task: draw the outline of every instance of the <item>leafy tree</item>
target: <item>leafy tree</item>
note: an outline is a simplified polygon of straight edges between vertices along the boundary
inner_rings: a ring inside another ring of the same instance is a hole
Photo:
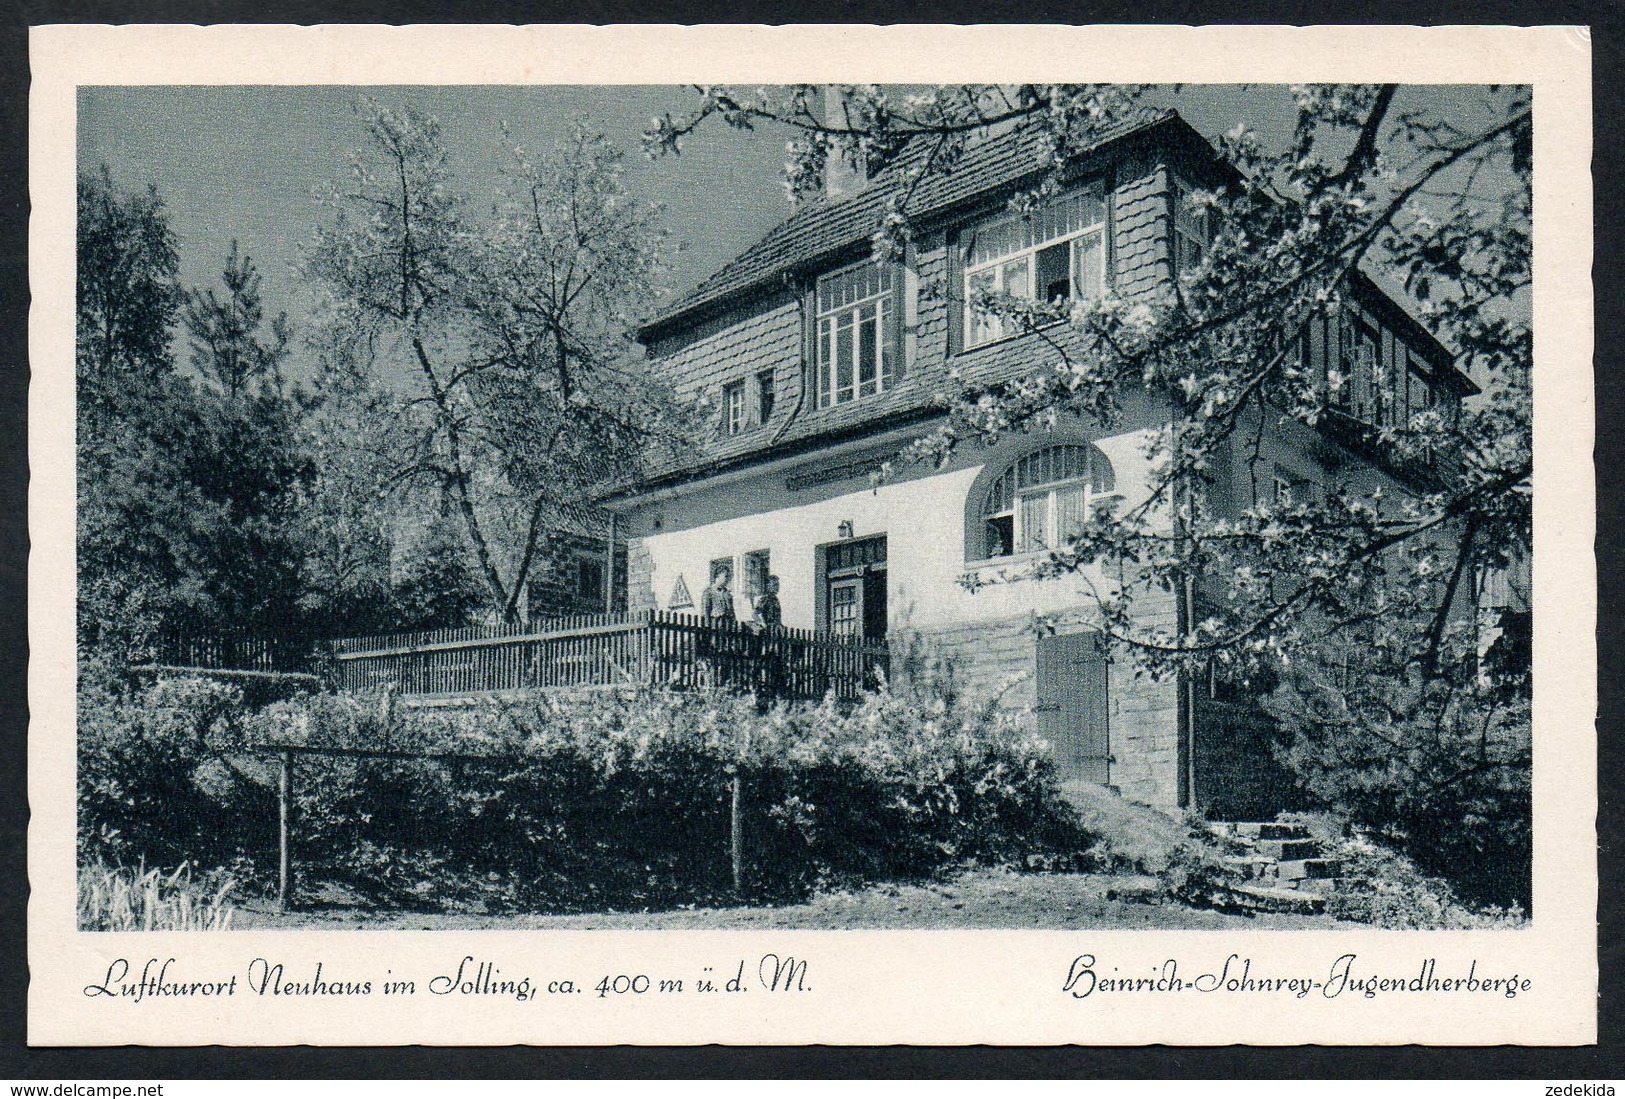
[[[385,439],[398,412],[389,396],[369,384],[365,348],[342,343],[336,347],[320,343],[340,335],[332,328],[317,331],[315,345],[320,365],[311,387],[311,402],[302,425],[305,448],[311,459],[312,475],[297,503],[303,527],[312,533],[303,556],[302,597],[306,616],[324,636],[353,636],[387,632],[402,627],[395,612],[391,580],[392,516],[381,488],[389,476]]]
[[[81,396],[97,394],[117,378],[151,379],[171,373],[170,334],[182,296],[176,281],[178,258],[161,199],[153,187],[138,195],[120,192],[105,165],[98,173],[80,173],[77,185],[78,250],[77,279],[77,356]]]
[[[398,111],[367,103],[368,147],[357,157],[352,181],[331,195],[335,212],[306,257],[306,272],[329,290],[338,344],[363,351],[374,390],[394,393],[390,432],[380,442],[387,471],[382,483],[400,507],[414,499],[445,499],[454,512],[489,610],[511,621],[519,617],[557,507],[637,468],[654,448],[680,445],[674,405],[632,356],[625,325],[659,274],[663,237],[650,211],[626,194],[619,157],[602,138],[578,130],[537,163],[515,148],[507,199],[488,220],[473,220],[452,184],[436,121],[409,108]]]
[[[1005,329],[1037,332],[1058,351],[1051,364],[989,388],[961,393],[946,427],[914,448],[916,457],[938,460],[966,441],[1043,428],[1067,413],[1110,422],[1125,391],[1143,387],[1165,399],[1170,415],[1152,446],[1155,474],[1144,506],[1097,513],[1029,574],[1115,578],[1093,588],[1107,630],[1154,674],[1218,672],[1245,683],[1281,682],[1277,710],[1288,717],[1287,761],[1320,797],[1412,841],[1440,867],[1462,848],[1446,839],[1493,819],[1501,852],[1527,852],[1528,712],[1514,683],[1529,669],[1479,674],[1475,583],[1528,562],[1532,537],[1530,396],[1531,104],[1528,87],[1475,88],[1449,99],[1389,85],[1293,87],[1293,128],[1275,147],[1242,126],[1221,138],[1218,152],[1236,169],[1224,183],[1188,195],[1184,212],[1212,226],[1205,257],[1158,293],[1074,306],[980,294],[970,305],[1004,317]],[[912,232],[910,203],[930,174],[952,172],[972,139],[1023,126],[1049,154],[1049,170],[1011,202],[1022,213],[1056,193],[1091,145],[1160,98],[1157,88],[1101,85],[961,85],[901,96],[876,86],[843,86],[832,113],[813,86],[751,92],[707,86],[690,115],[658,119],[645,138],[652,155],[674,152],[710,118],[741,129],[772,121],[795,130],[786,182],[793,199],[814,191],[835,157],[893,173],[874,241],[878,256],[896,256]],[[1337,316],[1354,278],[1390,278],[1486,391],[1454,417],[1428,409],[1399,424],[1352,415],[1337,396],[1349,379],[1307,372],[1297,351],[1310,321]],[[1375,483],[1342,480],[1318,496],[1274,498],[1258,442],[1265,434],[1310,428],[1389,472]],[[1136,600],[1175,592],[1182,612],[1174,628],[1147,628]],[[1238,452],[1250,475],[1239,500],[1222,500],[1217,472]],[[1342,676],[1350,653],[1363,654],[1354,676]]]
[[[176,282],[177,258],[161,200],[153,189],[136,195],[118,190],[105,167],[98,173],[81,173],[77,183],[78,239],[76,336],[78,500],[77,549],[79,576],[78,630],[82,649],[106,642],[129,648],[150,637],[167,609],[192,595],[184,579],[193,573],[192,531],[199,496],[183,475],[182,459],[194,434],[185,413],[185,383],[174,374],[168,339],[183,297]]]

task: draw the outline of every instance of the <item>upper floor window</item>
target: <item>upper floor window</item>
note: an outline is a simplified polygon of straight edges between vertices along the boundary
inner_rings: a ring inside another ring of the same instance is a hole
[[[1105,205],[1097,192],[1077,193],[1026,216],[1012,215],[977,228],[966,249],[964,281],[966,347],[974,347],[1016,332],[1010,321],[977,304],[988,295],[1001,295],[1043,304],[1094,299],[1103,295],[1106,280]]]
[[[1047,447],[1017,461],[994,482],[982,504],[984,555],[989,558],[1060,548],[1077,536],[1098,502],[1116,497],[1112,467],[1103,453],[1091,445],[1064,444]]]
[[[1378,420],[1381,416],[1380,403],[1381,337],[1377,329],[1356,318],[1350,324],[1348,373],[1349,405],[1354,416],[1360,419]]]
[[[765,424],[771,419],[775,406],[776,395],[774,370],[765,370],[757,373],[755,381],[756,387],[756,418],[758,423]]]
[[[900,314],[897,271],[894,265],[865,262],[820,278],[816,293],[817,333],[817,406],[823,408],[879,393],[895,384],[899,371]]]
[[[725,430],[728,435],[736,435],[743,431],[747,425],[747,409],[745,384],[742,380],[725,385],[723,391],[725,420]]]
[[[1301,476],[1278,464],[1273,470],[1272,501],[1278,507],[1290,507],[1296,504],[1304,504],[1313,502],[1319,499],[1320,495],[1314,482],[1309,478]]]
[[[741,379],[724,384],[722,391],[723,416],[722,423],[724,434],[733,436],[769,423],[776,404],[775,375],[773,369],[758,371],[748,379]]]

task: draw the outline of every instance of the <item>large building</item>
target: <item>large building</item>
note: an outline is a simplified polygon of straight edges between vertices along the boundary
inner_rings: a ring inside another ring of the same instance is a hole
[[[915,236],[901,263],[873,261],[870,244],[893,176],[884,172],[812,201],[641,329],[649,357],[682,393],[716,411],[697,460],[664,470],[607,502],[626,541],[629,608],[693,609],[718,569],[729,568],[741,619],[770,575],[778,577],[784,625],[885,638],[938,653],[969,686],[1002,691],[1005,705],[1033,708],[1065,779],[1108,784],[1144,804],[1237,812],[1267,807],[1268,758],[1251,723],[1201,684],[1151,681],[1097,644],[1087,586],[1079,577],[980,586],[961,581],[1015,568],[1048,550],[1099,500],[1143,500],[1149,473],[1144,442],[1171,418],[1161,397],[1130,392],[1110,429],[1082,420],[961,449],[945,468],[899,464],[877,485],[871,475],[909,442],[940,424],[955,387],[1007,380],[1053,361],[1076,335],[1064,324],[1043,333],[1008,331],[998,318],[968,304],[980,289],[1043,300],[1086,299],[1106,285],[1123,297],[1154,292],[1201,258],[1208,238],[1180,195],[1231,178],[1204,138],[1171,111],[1116,126],[1077,164],[1065,193],[1029,219],[1010,214],[1009,197],[1041,177],[1040,143],[1017,127],[972,145],[951,174],[925,180],[910,203]],[[1402,420],[1418,407],[1454,406],[1473,386],[1438,342],[1368,278],[1353,278],[1339,319],[1310,327],[1301,354],[1321,378],[1332,368],[1350,377],[1341,398],[1357,417]],[[1272,423],[1263,454],[1268,492],[1314,491],[1317,481],[1386,476],[1326,431]],[[1234,507],[1258,477],[1239,452],[1211,491]],[[1145,624],[1175,623],[1182,609],[1173,594],[1136,601]]]

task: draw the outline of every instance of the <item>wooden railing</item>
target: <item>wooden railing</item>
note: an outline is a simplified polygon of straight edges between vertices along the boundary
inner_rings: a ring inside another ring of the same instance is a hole
[[[760,628],[670,612],[646,611],[629,614],[582,616],[517,626],[477,627],[340,640],[334,646],[335,684],[341,691],[390,690],[403,695],[459,695],[552,688],[657,685],[683,689],[712,687],[754,692],[765,697],[820,698],[832,691],[847,699],[876,684],[887,670],[888,653],[885,642],[782,627]]]

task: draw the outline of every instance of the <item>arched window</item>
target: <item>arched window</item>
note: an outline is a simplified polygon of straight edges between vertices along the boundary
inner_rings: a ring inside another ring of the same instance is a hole
[[[1112,469],[1104,454],[1092,445],[1062,444],[1041,449],[1018,460],[996,480],[986,494],[981,511],[984,557],[991,558],[1059,548],[1077,534],[1099,501],[1117,496]]]

